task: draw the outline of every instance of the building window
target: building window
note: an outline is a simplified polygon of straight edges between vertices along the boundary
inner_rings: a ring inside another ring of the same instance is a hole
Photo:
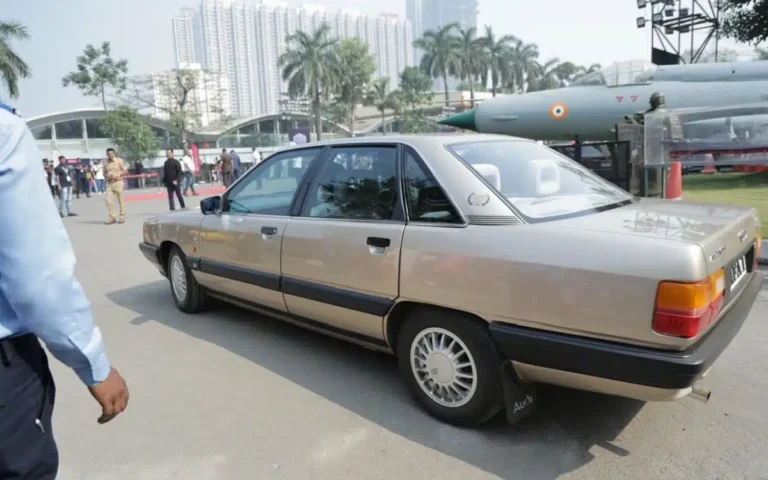
[[[32,128],[31,131],[33,135],[36,140],[52,140],[52,125],[44,125],[38,127]]]
[[[99,119],[86,119],[86,134],[89,139],[97,139],[110,138],[110,136],[104,129]]]
[[[83,123],[81,119],[63,122],[59,122],[55,124],[56,136],[58,140],[83,140]]]

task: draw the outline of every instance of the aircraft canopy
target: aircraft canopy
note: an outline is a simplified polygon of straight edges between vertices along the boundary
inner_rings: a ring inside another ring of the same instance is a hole
[[[632,60],[615,63],[598,71],[590,73],[574,81],[570,86],[588,86],[601,85],[612,87],[640,84],[648,84],[653,82],[656,71],[658,67],[652,63],[642,60]]]

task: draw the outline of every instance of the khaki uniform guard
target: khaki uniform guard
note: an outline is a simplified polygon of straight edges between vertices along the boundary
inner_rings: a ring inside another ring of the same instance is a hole
[[[109,220],[105,223],[112,224],[116,222],[114,213],[112,207],[114,198],[117,198],[120,210],[118,223],[125,223],[125,211],[124,188],[123,176],[128,173],[123,160],[115,156],[113,151],[108,151],[108,161],[104,167],[106,180],[106,202],[109,215]]]

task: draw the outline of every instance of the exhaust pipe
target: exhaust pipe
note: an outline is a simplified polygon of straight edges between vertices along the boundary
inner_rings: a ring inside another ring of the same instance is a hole
[[[711,390],[702,387],[693,386],[690,394],[689,395],[700,402],[705,403],[710,399],[711,395]]]

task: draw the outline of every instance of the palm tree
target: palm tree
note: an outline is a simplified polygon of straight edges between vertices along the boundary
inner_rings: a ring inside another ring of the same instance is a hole
[[[0,79],[5,85],[11,98],[17,98],[19,94],[18,83],[21,78],[29,78],[31,75],[31,71],[27,64],[11,49],[10,40],[27,40],[29,35],[26,27],[18,22],[4,22],[0,21]]]
[[[373,106],[381,113],[382,127],[382,135],[386,134],[385,117],[386,110],[390,109],[395,110],[397,109],[397,98],[398,94],[396,91],[388,92],[390,79],[387,77],[378,79],[374,82],[371,89],[368,93],[366,101],[367,104]]]
[[[298,31],[286,37],[287,51],[280,56],[279,62],[282,68],[282,79],[288,82],[288,94],[293,98],[305,95],[309,97],[314,117],[317,140],[321,140],[322,130],[321,101],[329,99],[334,81],[333,71],[336,39],[329,39],[330,26],[323,24],[316,31],[310,34],[302,31]]]
[[[587,67],[583,66],[579,66],[573,76],[570,80],[572,82],[577,80],[587,75],[600,70],[602,67],[600,63],[595,63]]]
[[[459,29],[459,63],[458,67],[460,79],[468,82],[470,92],[471,106],[474,107],[475,93],[475,81],[483,65],[483,51],[484,39],[476,37],[477,28],[472,27],[470,29]]]
[[[421,62],[420,68],[426,73],[434,78],[442,78],[444,86],[445,100],[446,106],[449,106],[449,97],[448,76],[455,74],[459,66],[459,41],[453,34],[454,30],[459,27],[457,23],[452,23],[441,27],[437,30],[429,30],[425,32],[423,37],[413,42],[414,48],[421,49],[424,53]]]
[[[516,37],[509,35],[505,35],[497,40],[491,26],[486,25],[485,29],[486,33],[483,39],[486,59],[489,68],[492,91],[492,97],[496,96],[498,87],[503,84],[510,74],[508,58],[510,53],[511,43],[517,41]]]
[[[546,90],[556,88],[560,85],[560,80],[557,75],[558,70],[557,69],[560,63],[558,58],[554,58],[542,63],[537,63],[534,72],[534,76],[528,80],[528,91],[535,91]]]
[[[509,77],[506,82],[508,87],[512,92],[519,93],[525,90],[526,82],[534,78],[537,66],[537,59],[539,55],[538,46],[535,44],[528,44],[518,39],[509,53],[510,73]]]

